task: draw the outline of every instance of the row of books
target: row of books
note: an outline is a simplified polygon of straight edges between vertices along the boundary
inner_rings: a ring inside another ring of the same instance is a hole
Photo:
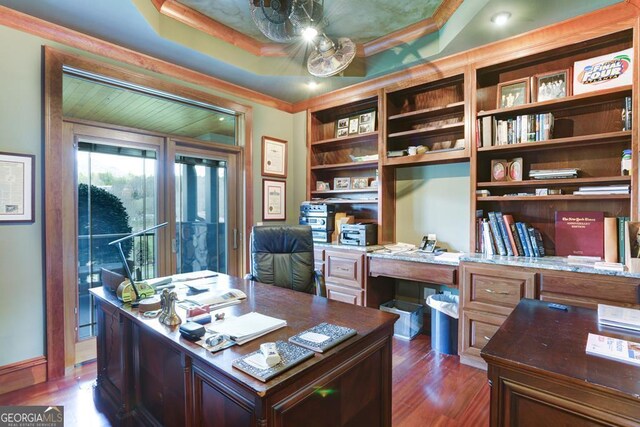
[[[515,222],[512,215],[499,212],[488,212],[488,218],[483,218],[481,213],[477,219],[476,240],[476,251],[488,255],[524,256],[531,257],[543,257],[545,253],[542,236],[539,230],[522,222]]]
[[[627,131],[632,129],[632,100],[630,96],[626,96],[624,100],[624,106],[622,112],[623,127],[623,131]]]
[[[511,118],[501,120],[497,120],[494,116],[489,116],[478,119],[477,123],[479,140],[482,147],[496,146],[529,142],[545,141],[552,138],[553,132],[554,117],[552,113],[542,113],[538,114],[521,115]]]

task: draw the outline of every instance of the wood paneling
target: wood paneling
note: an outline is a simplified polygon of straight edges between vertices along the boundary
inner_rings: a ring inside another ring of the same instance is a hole
[[[0,395],[17,390],[47,381],[47,359],[43,356],[29,359],[0,367]]]

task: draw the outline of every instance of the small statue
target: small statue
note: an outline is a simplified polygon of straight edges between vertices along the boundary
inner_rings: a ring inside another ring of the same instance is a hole
[[[177,294],[174,292],[170,292],[168,289],[164,289],[161,296],[161,303],[162,311],[160,315],[159,320],[162,324],[169,326],[176,326],[181,324],[181,319],[177,314],[175,310],[175,303],[177,299]]]

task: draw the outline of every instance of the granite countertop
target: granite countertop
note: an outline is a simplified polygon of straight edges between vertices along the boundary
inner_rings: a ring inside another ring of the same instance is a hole
[[[382,246],[378,245],[361,246],[349,245],[334,243],[326,243],[314,242],[314,247],[318,248],[329,249],[344,249],[362,252],[366,252],[368,253],[382,248]]]
[[[413,251],[397,252],[386,251],[381,247],[376,251],[370,252],[367,256],[371,258],[376,258],[396,260],[426,263],[458,266],[459,262],[457,257],[452,257],[450,256],[455,253],[444,252],[449,255],[440,256],[441,254],[435,254],[414,250]]]
[[[474,262],[487,264],[525,267],[562,271],[595,274],[623,277],[640,278],[640,273],[633,273],[626,271],[622,272],[598,269],[593,268],[593,262],[584,261],[580,263],[579,261],[574,261],[570,263],[568,258],[563,257],[549,256],[536,258],[532,257],[498,256],[500,255],[486,255],[474,253],[466,253],[460,259],[460,261],[469,262]]]

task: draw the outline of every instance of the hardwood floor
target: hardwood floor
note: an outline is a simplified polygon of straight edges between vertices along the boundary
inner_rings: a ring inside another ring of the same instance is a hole
[[[419,334],[413,341],[393,340],[393,426],[407,427],[412,426],[476,426],[483,427],[489,425],[489,390],[486,372],[460,364],[458,357],[441,354],[431,350],[429,336]],[[107,419],[95,409],[92,398],[92,386],[96,376],[96,363],[90,363],[75,369],[73,374],[59,380],[36,385],[22,390],[0,395],[0,406],[23,405],[63,405],[65,410],[65,426],[88,426],[97,427],[109,425]]]

